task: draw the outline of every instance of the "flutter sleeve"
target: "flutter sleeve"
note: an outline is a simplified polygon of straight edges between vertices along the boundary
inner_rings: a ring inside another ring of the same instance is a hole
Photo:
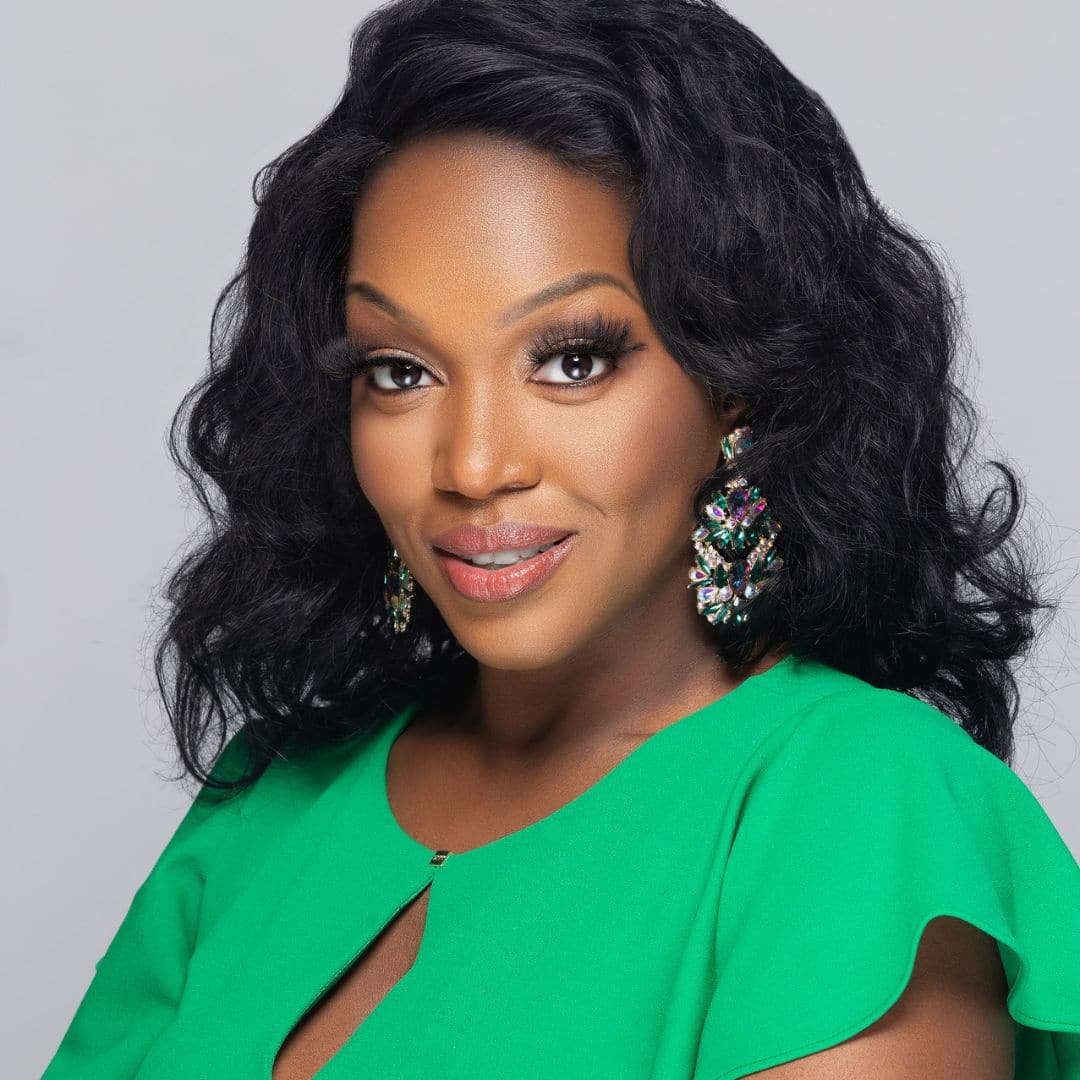
[[[41,1080],[118,1080],[134,1076],[151,1044],[173,1016],[183,990],[196,932],[206,872],[225,831],[235,825],[248,790],[224,800],[219,790],[203,786],[137,892],[106,951],[96,965],[95,974]],[[246,766],[246,737],[243,730],[230,738],[210,773],[216,778],[237,776]]]
[[[716,982],[703,1028],[693,1080],[731,1080],[841,1044],[876,1021],[899,999],[911,976],[922,931],[937,915],[960,918],[995,938],[1008,984],[1007,1008],[1018,1028],[1016,1080],[1080,1080],[1080,865],[1022,778],[944,713],[903,693],[868,686],[822,700],[773,733],[748,767],[736,793],[728,858],[719,897],[716,946]]]

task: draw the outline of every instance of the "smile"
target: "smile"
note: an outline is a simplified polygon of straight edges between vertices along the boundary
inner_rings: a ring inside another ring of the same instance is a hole
[[[498,569],[524,561],[554,546],[557,541],[552,541],[547,543],[528,548],[488,552],[471,556],[459,556],[470,564],[493,569]]]
[[[451,585],[464,597],[481,602],[489,602],[509,600],[535,588],[548,579],[568,556],[573,548],[577,534],[572,534],[559,541],[531,548],[492,552],[466,559],[435,548],[435,553]]]

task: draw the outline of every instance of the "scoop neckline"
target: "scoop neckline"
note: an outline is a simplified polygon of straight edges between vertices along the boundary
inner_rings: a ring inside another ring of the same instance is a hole
[[[448,856],[446,863],[471,862],[530,841],[576,813],[580,813],[605,792],[616,785],[651,755],[655,755],[674,742],[678,732],[685,734],[701,723],[733,710],[750,707],[765,687],[793,670],[796,655],[789,652],[767,670],[749,676],[731,690],[703,706],[663,727],[642,742],[591,785],[550,813],[518,829],[480,845],[461,851],[429,848],[409,833],[396,818],[389,799],[386,775],[392,746],[427,698],[427,687],[417,693],[386,722],[375,750],[374,763],[375,778],[374,784],[377,813],[384,831],[390,834],[399,846],[426,857],[429,862],[437,855]]]

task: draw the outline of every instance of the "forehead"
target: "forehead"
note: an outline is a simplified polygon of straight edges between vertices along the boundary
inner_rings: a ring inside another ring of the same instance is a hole
[[[598,180],[573,169],[535,148],[484,133],[458,132],[424,136],[390,153],[376,165],[355,205],[350,239],[348,279],[364,278],[408,304],[482,305],[495,311],[563,276],[582,271],[606,271],[631,281],[627,244],[634,207],[629,200]]]

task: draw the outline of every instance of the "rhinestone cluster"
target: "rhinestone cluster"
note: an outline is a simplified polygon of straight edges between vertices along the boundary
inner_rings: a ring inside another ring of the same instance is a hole
[[[739,608],[766,588],[783,563],[774,546],[781,530],[758,487],[749,485],[745,477],[739,476],[725,482],[723,491],[715,492],[704,510],[704,521],[689,535],[698,556],[689,573],[689,588],[697,588],[697,612],[714,625],[719,622],[741,625],[749,615]],[[740,427],[723,438],[721,444],[725,460],[730,460],[750,444],[749,427]]]
[[[408,625],[411,613],[411,604],[413,592],[413,580],[410,572],[398,555],[395,548],[391,548],[388,567],[383,579],[383,599],[391,619],[393,633],[398,634],[404,631]]]

